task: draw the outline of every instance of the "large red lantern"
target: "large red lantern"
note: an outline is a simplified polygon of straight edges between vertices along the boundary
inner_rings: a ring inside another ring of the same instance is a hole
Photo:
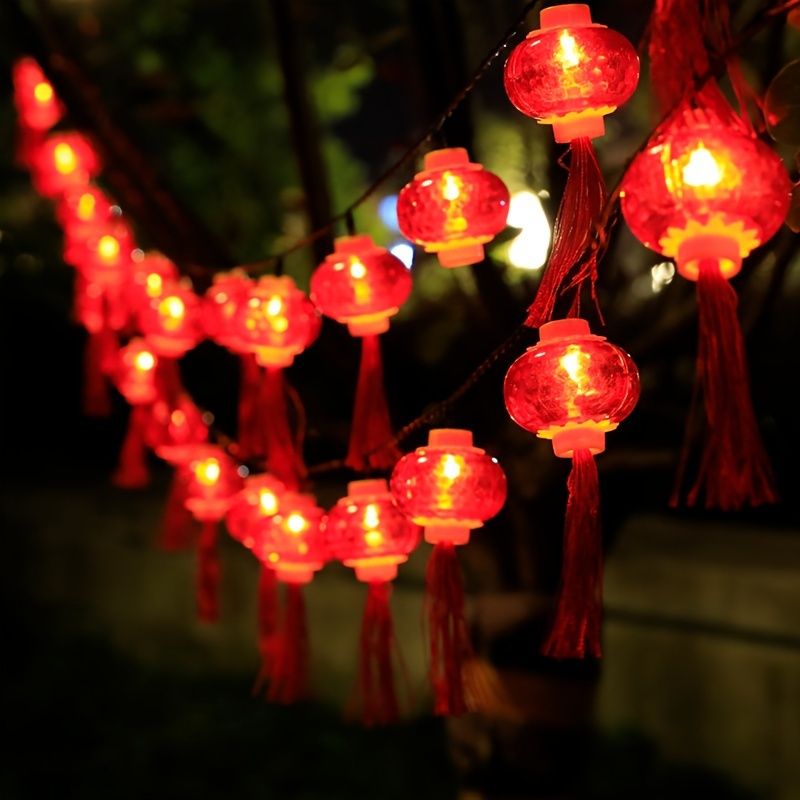
[[[395,446],[385,446],[392,438],[391,420],[385,393],[380,343],[378,336],[389,328],[390,317],[396,314],[410,294],[412,282],[410,272],[400,260],[383,248],[376,247],[369,235],[336,238],[333,251],[315,271],[311,280],[311,299],[323,314],[347,325],[351,334],[362,339],[362,353],[346,464],[359,472],[369,468],[390,469],[401,455]]]
[[[321,327],[321,317],[310,300],[288,276],[263,276],[249,291],[234,315],[232,333],[243,350],[254,354],[258,363],[265,367],[261,388],[261,409],[266,456],[267,469],[293,490],[300,488],[306,477],[307,472],[299,445],[293,433],[289,419],[283,370],[316,339]]]
[[[551,439],[556,457],[572,458],[572,469],[569,479],[569,499],[565,521],[562,569],[556,613],[544,649],[545,654],[558,658],[580,658],[586,655],[601,656],[600,637],[602,598],[602,537],[600,528],[598,479],[594,456],[605,449],[605,434],[613,429],[634,409],[640,389],[637,367],[626,353],[600,336],[592,335],[586,320],[575,318],[548,323],[540,328],[540,342],[517,359],[507,373],[504,385],[505,402],[510,415],[517,424],[543,438]]]
[[[528,326],[537,327],[551,319],[558,297],[567,292],[574,292],[572,315],[578,312],[582,285],[588,280],[593,288],[596,274],[592,238],[606,200],[605,185],[591,140],[604,134],[604,117],[631,97],[638,83],[640,61],[632,44],[620,34],[592,21],[588,4],[568,4],[541,9],[539,29],[532,32],[513,51],[505,64],[504,81],[508,96],[517,109],[541,123],[552,125],[556,142],[570,142],[569,174],[555,222],[552,250],[527,321]]]
[[[139,327],[147,342],[159,356],[169,359],[176,359],[195,347],[205,337],[201,324],[201,308],[199,299],[190,286],[180,281],[163,281],[160,294],[152,297],[148,303],[140,309],[138,317]]]
[[[369,586],[360,639],[358,677],[356,700],[360,706],[362,719],[366,725],[385,725],[396,721],[401,712],[394,683],[393,666],[394,631],[390,607],[391,581],[397,574],[398,565],[406,561],[409,554],[419,542],[420,530],[397,507],[384,479],[353,481],[348,486],[348,494],[329,511],[326,527],[331,556],[354,568],[358,579]]]
[[[740,271],[743,259],[754,249],[769,240],[781,226],[789,209],[791,182],[780,157],[753,134],[712,84],[693,100],[682,104],[634,160],[625,175],[621,195],[622,212],[633,234],[648,247],[675,260],[679,274],[697,283],[700,324],[697,368],[705,407],[705,438],[699,473],[686,501],[692,506],[704,491],[706,507],[732,510],[777,501],[777,492],[750,399],[744,344],[736,313],[737,296],[726,280]],[[677,504],[683,472],[680,468],[672,503]]]
[[[510,200],[508,189],[500,178],[484,169],[482,164],[471,162],[465,148],[449,148],[429,152],[425,157],[425,167],[398,195],[397,212],[400,230],[405,237],[416,244],[423,245],[426,252],[437,254],[440,264],[444,267],[455,267],[478,263],[484,259],[484,246],[505,228]]]
[[[92,178],[96,176],[100,169],[100,163],[91,144],[84,136],[73,132],[51,134],[45,139],[32,155],[30,166],[33,184],[38,192],[49,199],[56,200],[68,190],[87,186]]]
[[[435,547],[428,564],[426,582],[426,602],[430,636],[430,665],[436,714],[463,714],[467,709],[462,668],[472,657],[472,647],[464,613],[464,596],[455,546],[468,543],[470,533],[499,512],[505,501],[507,489],[505,474],[499,464],[483,450],[474,446],[471,431],[456,429],[430,430],[428,444],[403,457],[396,465],[391,476],[391,491],[399,509],[415,523],[424,526],[424,538]]]
[[[314,572],[321,569],[330,556],[323,524],[325,512],[316,505],[313,496],[287,491],[279,500],[279,510],[264,527],[252,550],[265,566],[274,570],[278,580],[286,585],[286,605],[281,627],[277,634],[268,676],[264,676],[269,682],[267,696],[269,700],[281,703],[292,703],[305,697],[308,692],[309,677],[307,621],[302,587],[313,579]]]
[[[12,77],[14,88],[14,100],[21,124],[28,129],[39,132],[48,131],[63,115],[63,107],[38,63],[30,57],[24,57],[14,63]]]

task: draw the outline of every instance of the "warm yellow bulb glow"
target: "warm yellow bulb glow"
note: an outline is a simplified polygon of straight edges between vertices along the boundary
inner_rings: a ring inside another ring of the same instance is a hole
[[[379,525],[380,521],[379,512],[377,506],[373,504],[369,504],[365,509],[363,523],[366,528],[374,529]]]
[[[307,523],[304,517],[298,513],[293,513],[286,519],[286,526],[289,531],[294,534],[299,534],[307,527]]]
[[[108,235],[101,237],[98,243],[97,250],[100,257],[105,260],[113,260],[119,255],[120,249],[119,241],[115,237]]]
[[[444,459],[442,466],[442,474],[450,480],[453,480],[461,475],[461,468],[455,457],[451,455],[447,455]]]
[[[558,57],[564,67],[575,67],[581,62],[581,49],[577,44],[575,39],[570,35],[568,31],[564,30],[561,34],[559,39],[560,45],[560,51]]]
[[[278,296],[272,296],[266,305],[266,314],[269,316],[275,316],[279,314],[283,307],[282,299]]]
[[[151,297],[157,297],[161,292],[163,282],[161,276],[155,273],[147,274],[146,281],[146,293]]]
[[[221,472],[219,461],[214,458],[209,458],[199,463],[195,468],[195,476],[199,483],[206,486],[212,486],[218,482]]]
[[[457,177],[450,173],[445,173],[444,178],[444,185],[442,189],[442,194],[444,198],[450,201],[454,201],[460,197],[460,186],[461,182]]]
[[[176,296],[170,296],[161,301],[158,308],[160,314],[174,320],[178,320],[182,319],[185,313],[185,306],[182,300]]]
[[[381,532],[376,530],[371,530],[365,533],[364,540],[368,547],[379,547],[383,542],[383,536]]]
[[[356,279],[361,279],[365,277],[366,273],[366,268],[363,263],[362,263],[356,259],[351,264],[349,270],[352,277]]]
[[[289,325],[288,319],[284,316],[277,316],[272,318],[270,322],[273,330],[279,333],[283,333],[288,329]]]
[[[51,85],[46,82],[39,82],[34,88],[34,96],[37,101],[41,103],[49,102],[53,97],[53,90]]]
[[[95,208],[96,204],[95,197],[89,193],[84,193],[80,198],[78,202],[77,213],[78,217],[83,221],[87,221],[92,219],[95,213]]]
[[[151,370],[155,365],[155,357],[150,351],[141,351],[136,355],[135,364],[137,369],[145,372]]]
[[[259,502],[262,512],[267,515],[274,515],[277,511],[278,506],[277,499],[274,493],[268,490],[261,490],[259,498]]]
[[[59,173],[66,175],[71,173],[76,169],[78,161],[75,153],[72,147],[68,144],[64,142],[60,142],[54,149],[54,164]]]
[[[173,425],[180,427],[186,423],[186,415],[181,409],[177,409],[172,412],[171,417],[171,421]]]
[[[700,143],[696,149],[691,152],[689,160],[682,170],[682,179],[684,184],[694,187],[713,187],[720,183],[722,176],[722,170],[711,152]]]
[[[279,560],[279,556],[277,553],[273,552],[268,555],[268,559],[271,563],[275,563]]]

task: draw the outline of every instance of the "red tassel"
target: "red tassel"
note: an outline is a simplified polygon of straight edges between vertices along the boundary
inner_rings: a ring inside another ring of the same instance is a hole
[[[345,463],[359,473],[369,469],[380,470],[391,470],[402,454],[394,444],[386,445],[394,436],[385,392],[380,340],[378,335],[362,336],[362,350],[348,453]]]
[[[699,318],[699,334],[697,372],[702,391],[706,422],[700,467],[697,478],[686,499],[687,505],[694,506],[701,491],[705,493],[705,506],[726,511],[738,510],[745,504],[756,506],[767,503],[776,503],[779,499],[770,463],[761,439],[750,396],[747,362],[743,338],[736,314],[737,300],[735,291],[722,275],[715,260],[704,260],[700,264],[697,286]],[[670,504],[677,505],[689,446],[689,431],[687,431],[680,467]]]
[[[459,564],[454,545],[449,542],[438,542],[434,547],[427,566],[425,602],[429,630],[431,682],[434,694],[434,710],[437,715],[460,715],[468,711],[465,697],[464,666],[474,658],[468,627],[465,616],[465,602]]]
[[[565,519],[563,557],[556,612],[548,637],[542,649],[544,655],[559,659],[582,658],[588,655],[597,658],[601,656],[600,634],[601,630],[603,563],[598,476],[595,461],[589,449],[574,450],[568,485],[569,495]]]
[[[584,282],[590,279],[593,297],[596,274],[595,268],[580,270],[577,281],[571,271],[578,266],[590,245],[592,236],[607,198],[606,186],[590,138],[582,137],[572,141],[569,150],[571,157],[567,180],[554,225],[553,244],[548,262],[533,303],[530,307],[526,325],[537,328],[551,319],[557,298],[570,289],[575,289],[576,301],[573,313],[578,314],[577,302]]]
[[[99,331],[89,333],[84,353],[83,410],[86,416],[98,418],[111,417],[112,409],[108,383],[106,376],[113,361],[118,345],[117,338],[114,332],[104,325]]]
[[[391,594],[391,582],[370,582],[360,636],[358,676],[355,701],[360,708],[363,724],[368,727],[389,725],[397,721],[401,714],[395,684],[392,660],[395,644],[393,624],[389,602]]]
[[[206,622],[216,622],[219,616],[220,567],[217,543],[218,521],[212,520],[204,522],[197,550],[198,561],[197,566],[197,615],[200,620]]]
[[[165,401],[170,409],[177,408],[183,388],[177,359],[159,355],[156,368],[157,372],[156,376],[159,398]]]
[[[112,477],[112,483],[116,486],[129,489],[146,487],[150,482],[150,473],[146,459],[146,450],[144,440],[144,430],[147,424],[148,407],[144,405],[137,405],[132,407],[129,416],[127,430],[120,453],[118,465]]]
[[[268,693],[268,701],[290,705],[308,696],[309,677],[309,644],[305,605],[302,584],[288,583],[286,587],[286,605],[283,628],[279,633],[276,643],[275,654]]]
[[[254,695],[260,693],[268,683],[274,662],[277,643],[278,617],[277,581],[274,571],[266,566],[262,566],[259,577],[258,589],[257,616],[258,646],[261,662],[259,671],[253,691]]]
[[[199,536],[199,526],[197,521],[186,507],[185,502],[187,495],[187,485],[180,477],[178,470],[174,470],[157,544],[159,548],[168,551],[183,551],[192,549],[196,546]]]
[[[240,358],[241,372],[238,417],[238,447],[237,456],[244,460],[248,460],[265,456],[265,442],[260,430],[259,395],[261,379],[261,371],[254,354],[242,354]]]
[[[263,372],[261,388],[261,417],[265,439],[267,470],[286,485],[288,489],[295,491],[299,489],[307,477],[307,470],[298,446],[293,436],[289,421],[284,377],[282,368],[266,367]]]

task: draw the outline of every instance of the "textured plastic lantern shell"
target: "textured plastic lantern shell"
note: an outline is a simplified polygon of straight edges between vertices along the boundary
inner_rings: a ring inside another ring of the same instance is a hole
[[[347,325],[351,335],[358,336],[382,333],[388,329],[390,317],[396,314],[411,292],[412,280],[410,272],[401,261],[384,248],[375,245],[369,235],[336,238],[333,251],[315,271],[311,278],[310,297],[321,313]]]
[[[365,582],[391,580],[397,575],[397,565],[404,562],[420,540],[420,528],[408,519],[397,507],[384,479],[353,481],[348,486],[348,495],[340,500],[329,512],[326,523],[327,537],[332,557],[355,569],[357,578]]]
[[[177,359],[196,346],[205,337],[200,318],[201,312],[200,300],[191,288],[175,281],[163,281],[161,292],[140,309],[138,316],[139,327],[146,340],[158,355]]]
[[[264,528],[279,510],[281,499],[287,491],[283,483],[271,475],[266,474],[252,475],[244,479],[244,487],[233,500],[226,516],[226,525],[231,536],[249,549],[253,548],[260,539]]]
[[[98,159],[92,146],[86,138],[76,133],[61,133],[48,136],[38,149],[32,164],[32,180],[37,191],[44,196],[56,200],[69,189],[86,186],[99,171],[100,167]]]
[[[56,209],[56,216],[65,233],[65,237],[77,240],[89,236],[105,227],[115,219],[114,204],[110,198],[93,185],[72,187],[64,192],[60,199]]]
[[[132,269],[133,236],[128,226],[122,221],[111,218],[104,224],[99,224],[88,230],[71,229],[65,239],[64,259],[82,273],[88,280],[103,286],[120,286],[129,280]]]
[[[267,566],[275,570],[279,580],[289,583],[309,583],[315,571],[319,570],[330,557],[323,524],[325,515],[322,509],[317,506],[312,496],[288,491],[282,496],[279,513],[273,516],[264,527],[253,548],[254,554]]]
[[[470,162],[467,151],[461,147],[428,152],[425,161],[425,169],[403,188],[398,196],[397,213],[400,230],[405,237],[416,244],[423,245],[426,252],[437,253],[442,266],[453,267],[480,262],[484,257],[483,245],[491,240],[505,228],[510,200],[508,189],[500,178],[484,169],[481,164]]]
[[[156,370],[158,362],[157,356],[148,348],[144,340],[138,337],[133,339],[118,351],[114,374],[115,384],[127,402],[132,405],[144,405],[152,403],[156,400],[158,394],[156,382]]]
[[[300,290],[288,276],[275,277],[265,276],[252,288],[234,316],[233,334],[245,350],[254,353],[259,363],[268,367],[288,367],[293,361],[295,356],[305,350],[318,336],[321,325],[321,318],[310,299]]]
[[[704,258],[716,258],[724,276],[730,278],[740,270],[742,260],[756,247],[770,239],[784,222],[790,205],[791,180],[778,154],[762,141],[718,120],[703,110],[691,110],[675,118],[630,165],[623,181],[621,206],[624,217],[633,234],[646,246],[675,260],[680,273],[690,279],[697,279],[699,261]]]
[[[541,341],[517,359],[507,373],[504,384],[505,403],[511,417],[517,424],[543,438],[552,439],[556,456],[571,457],[574,449],[585,448],[596,454],[604,449],[605,433],[614,429],[632,411],[639,397],[640,386],[637,368],[629,355],[600,336],[592,335],[585,320],[569,319],[546,324],[540,329]]]
[[[162,294],[165,285],[176,284],[179,280],[179,273],[175,264],[169,259],[159,253],[151,252],[133,264],[131,278],[124,288],[124,299],[133,313],[137,314],[150,303],[152,299]]]
[[[234,318],[239,308],[245,301],[253,282],[243,270],[234,270],[214,275],[212,284],[207,290],[203,298],[202,323],[207,337],[235,352],[239,352],[243,349],[234,333]]]
[[[15,62],[12,73],[15,103],[20,117],[24,125],[34,130],[41,131],[51,128],[63,116],[63,108],[52,87],[35,59],[25,57]]]
[[[208,428],[200,411],[187,395],[180,395],[175,408],[171,409],[165,401],[159,400],[153,405],[144,436],[146,444],[161,458],[171,464],[177,466],[194,457],[198,447],[208,443]]]
[[[425,527],[424,535],[427,542],[450,541],[456,544],[465,544],[469,538],[469,531],[482,526],[484,521],[496,515],[502,509],[507,493],[506,475],[495,459],[486,454],[484,450],[472,446],[471,432],[454,429],[435,429],[430,432],[428,444],[403,457],[396,465],[392,473],[390,484],[392,494],[399,509],[416,523]]]
[[[233,498],[241,488],[242,480],[238,473],[236,464],[222,449],[214,445],[206,445],[195,449],[191,459],[179,467],[186,486],[186,508],[200,521],[220,521],[225,515]]]

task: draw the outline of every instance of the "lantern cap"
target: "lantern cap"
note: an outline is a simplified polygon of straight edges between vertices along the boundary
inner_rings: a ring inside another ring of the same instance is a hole
[[[569,318],[567,319],[557,320],[546,323],[540,327],[539,331],[540,337],[540,342],[573,337],[591,335],[589,323],[585,319],[579,318]]]
[[[428,437],[428,445],[439,447],[473,447],[473,434],[470,430],[442,428],[443,429],[430,429]]]
[[[334,241],[334,253],[344,253],[353,254],[360,253],[366,250],[372,250],[377,247],[369,234],[360,234],[351,236],[337,237]]]
[[[348,483],[347,490],[348,497],[359,497],[389,494],[388,482],[384,479],[366,479],[350,482]]]
[[[424,160],[424,170],[446,169],[470,164],[468,152],[465,148],[456,147],[458,148],[447,148],[435,150],[426,154]]]
[[[590,6],[586,4],[563,4],[542,9],[540,13],[540,26],[542,30],[554,28],[565,28],[592,25]]]

